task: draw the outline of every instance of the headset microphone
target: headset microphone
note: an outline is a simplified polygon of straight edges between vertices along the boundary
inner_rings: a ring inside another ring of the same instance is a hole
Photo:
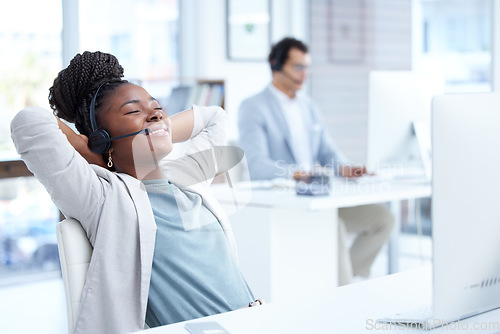
[[[282,74],[293,82],[297,84],[302,84],[302,80],[299,80],[294,78],[288,74],[287,74],[285,70],[281,69],[280,71]]]
[[[283,68],[284,64],[284,59],[283,59],[289,51],[290,48],[287,48],[283,46],[280,46],[276,51],[276,53],[273,59],[273,62],[271,66],[272,71],[275,71],[280,72],[286,77],[296,84],[302,84],[302,81],[294,78],[292,76],[285,72]]]
[[[96,153],[105,153],[110,149],[112,141],[140,134],[141,133],[148,134],[152,131],[147,128],[139,131],[119,136],[114,137],[110,137],[108,133],[104,129],[100,129],[96,132],[95,130],[89,137],[89,141],[88,144],[91,150]]]

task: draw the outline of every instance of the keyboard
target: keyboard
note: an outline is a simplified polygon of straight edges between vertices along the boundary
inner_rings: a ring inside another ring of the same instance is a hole
[[[370,184],[385,183],[420,184],[424,184],[429,183],[429,179],[424,176],[410,175],[406,176],[402,175],[380,175],[377,174],[373,175],[365,175],[358,177],[353,177],[347,178],[348,181],[360,184]]]
[[[378,322],[393,323],[400,323],[398,324],[407,323],[413,323],[422,324],[433,319],[433,311],[432,307],[428,306],[403,312],[395,314],[391,316],[386,318],[382,318],[377,320]]]

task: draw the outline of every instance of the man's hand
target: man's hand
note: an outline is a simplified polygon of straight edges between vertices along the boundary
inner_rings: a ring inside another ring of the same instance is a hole
[[[340,175],[344,177],[359,177],[368,173],[365,166],[351,166],[345,165],[341,167],[340,171]]]
[[[293,179],[296,181],[302,181],[307,182],[311,175],[311,173],[310,172],[302,171],[296,171],[293,175]]]

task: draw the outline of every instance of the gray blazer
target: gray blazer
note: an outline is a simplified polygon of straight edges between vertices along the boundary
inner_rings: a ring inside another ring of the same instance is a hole
[[[290,177],[297,162],[290,144],[290,138],[291,134],[284,115],[284,111],[270,87],[268,87],[261,92],[243,101],[239,109],[238,119],[239,137],[239,145],[245,152],[251,179],[255,180],[270,179],[278,177]],[[310,149],[312,153],[313,163],[333,167],[337,172],[339,164],[344,164],[348,161],[337,148],[328,134],[321,116],[317,108],[311,99],[298,94],[297,98],[304,112],[303,116],[309,130],[310,142]]]
[[[12,138],[18,152],[39,181],[44,185],[56,205],[66,217],[75,218],[81,222],[94,249],[87,275],[80,305],[80,312],[75,324],[75,333],[123,333],[141,330],[144,326],[156,232],[156,225],[147,194],[140,181],[126,174],[115,173],[94,165],[90,165],[74,150],[58,127],[55,117],[47,110],[40,108],[26,108],[18,113],[11,123]],[[195,163],[178,171],[179,167],[171,163],[173,170],[168,171],[172,182],[176,183],[175,179],[184,175],[201,180],[196,184],[191,183],[186,188],[201,195],[204,203],[218,219],[225,233],[231,248],[236,256],[236,249],[230,225],[222,209],[208,191],[208,180],[212,179],[200,166],[214,165],[212,161],[203,161],[208,155],[200,155]],[[195,123],[187,154],[208,149],[213,145],[223,144],[225,113],[220,107],[198,107],[194,106]]]

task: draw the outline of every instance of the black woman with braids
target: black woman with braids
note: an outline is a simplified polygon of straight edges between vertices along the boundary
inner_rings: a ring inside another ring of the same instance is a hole
[[[75,218],[82,224],[94,249],[86,279],[78,316],[75,322],[74,333],[124,333],[143,329],[145,325],[153,327],[261,304],[260,300],[255,300],[238,267],[232,230],[222,209],[208,191],[209,182],[217,171],[212,156],[189,154],[206,151],[224,142],[225,112],[219,107],[194,107],[169,118],[157,101],[144,89],[123,79],[123,69],[113,55],[99,52],[85,52],[75,56],[68,67],[60,72],[50,89],[49,100],[53,113],[45,109],[31,107],[21,110],[11,122],[12,138],[19,154],[38,180],[46,187],[54,202],[65,216]],[[163,159],[172,151],[173,143],[189,140],[188,159],[179,162]],[[74,133],[61,119],[74,123],[79,134]]]

